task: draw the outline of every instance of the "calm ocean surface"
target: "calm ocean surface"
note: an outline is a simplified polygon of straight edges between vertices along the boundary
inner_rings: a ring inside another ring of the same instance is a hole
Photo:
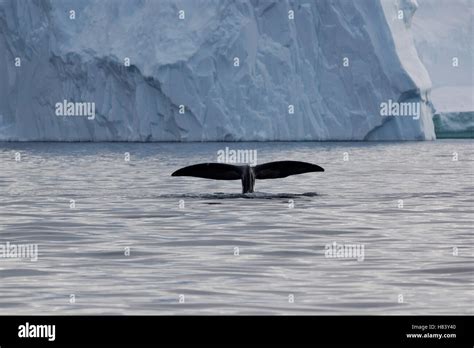
[[[472,140],[443,141],[430,142],[376,143],[51,143],[0,143],[0,245],[38,244],[38,260],[0,257],[0,314],[474,314],[473,197],[474,149]],[[173,171],[186,165],[217,161],[217,151],[226,148],[257,150],[259,164],[277,160],[295,160],[313,162],[326,168],[325,173],[312,173],[275,180],[257,180],[254,194],[242,196],[240,181],[219,181],[169,176]],[[325,247],[334,244],[363,246],[363,260],[350,257],[328,257]],[[125,152],[130,153],[130,161],[125,161]],[[14,160],[17,152],[22,156],[20,161]]]

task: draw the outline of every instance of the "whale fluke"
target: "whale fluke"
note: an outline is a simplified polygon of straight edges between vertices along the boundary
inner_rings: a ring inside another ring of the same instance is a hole
[[[317,165],[305,162],[295,161],[278,161],[276,162],[271,162],[256,166],[254,172],[255,170],[256,179],[270,179],[283,178],[292,175],[296,175],[311,172],[322,172],[325,170],[323,168]]]
[[[254,192],[255,179],[270,179],[283,178],[292,175],[296,175],[311,172],[324,172],[323,168],[317,165],[305,162],[293,161],[277,161],[251,167],[247,165],[240,166],[220,163],[205,163],[184,167],[172,173],[172,176],[188,176],[195,177],[218,180],[242,180],[242,193]]]
[[[242,176],[242,169],[238,166],[220,163],[203,163],[182,168],[172,173],[172,176],[188,176],[204,178],[208,179],[221,180],[240,180]]]

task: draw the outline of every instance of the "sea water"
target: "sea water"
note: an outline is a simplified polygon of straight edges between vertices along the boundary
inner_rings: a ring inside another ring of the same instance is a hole
[[[443,140],[433,142],[331,143],[0,143],[0,246],[0,314],[472,314],[474,269],[473,248],[473,191],[474,150],[472,140]],[[217,162],[219,150],[232,149],[258,152],[258,164],[280,160],[294,160],[315,163],[325,168],[324,173],[311,173],[274,180],[257,180],[254,194],[241,195],[241,181],[221,181],[169,176],[173,171],[184,166],[204,162]],[[34,246],[37,251],[36,259],[19,251]]]

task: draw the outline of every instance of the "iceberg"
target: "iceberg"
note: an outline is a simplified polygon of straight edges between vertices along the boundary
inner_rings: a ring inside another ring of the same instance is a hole
[[[473,24],[474,4],[473,0],[453,0],[449,1],[437,0],[418,0],[419,6],[416,16],[413,21],[414,42],[418,53],[430,76],[432,83],[432,89],[430,99],[434,109],[434,124],[437,138],[474,138],[474,57]]]
[[[474,94],[472,86],[450,86],[446,87],[440,87],[433,90],[431,94],[431,99],[435,109],[435,113],[433,119],[437,138],[474,138]]]
[[[462,86],[469,86],[472,90],[474,74],[473,55],[474,50],[473,31],[474,2],[470,0],[418,0],[419,7],[412,23],[415,46],[419,56],[430,76],[433,89],[451,86],[457,87]]]
[[[431,80],[417,53],[412,32],[412,19],[418,6],[414,0],[327,1],[289,0],[173,0],[151,1],[143,0],[99,1],[1,0],[0,6],[0,141],[281,141],[380,140],[430,140],[435,138],[432,107],[429,98]],[[420,118],[381,117],[380,104],[389,101],[420,103]],[[57,116],[55,106],[65,100],[75,103],[94,103],[95,118]]]

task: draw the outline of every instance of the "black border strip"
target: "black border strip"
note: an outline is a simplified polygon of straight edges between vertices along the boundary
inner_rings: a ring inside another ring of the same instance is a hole
[[[142,346],[146,344],[185,345],[226,345],[230,344],[247,345],[280,345],[293,346],[338,345],[353,346],[359,344],[429,346],[442,345],[451,347],[456,346],[473,346],[473,316],[468,316],[0,316],[0,347],[29,346],[100,345],[121,345]],[[39,325],[55,325],[55,341],[51,342],[46,338],[18,338],[19,326],[27,323]],[[457,338],[407,338],[408,333],[434,334],[455,333]],[[424,330],[414,329],[413,325],[431,327]]]

